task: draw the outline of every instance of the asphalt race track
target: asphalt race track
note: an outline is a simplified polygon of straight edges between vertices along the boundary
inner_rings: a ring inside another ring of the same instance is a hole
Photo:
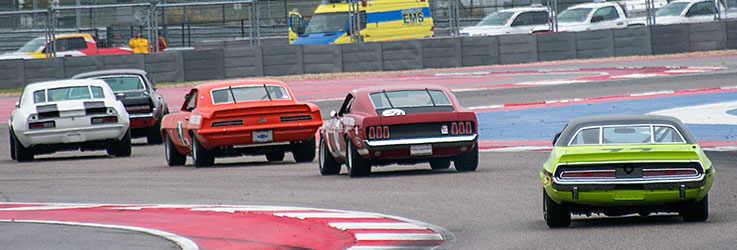
[[[735,249],[737,239],[737,141],[737,55],[655,59],[604,60],[481,67],[340,80],[289,82],[298,99],[316,102],[325,116],[339,105],[342,96],[356,86],[384,84],[429,82],[451,87],[464,105],[478,111],[481,144],[480,165],[477,172],[431,171],[429,165],[375,167],[370,177],[352,179],[344,172],[338,176],[320,176],[316,162],[299,164],[293,162],[267,163],[264,157],[217,158],[215,167],[195,169],[191,164],[184,167],[166,167],[162,145],[147,146],[144,139],[134,140],[133,156],[126,158],[110,158],[103,152],[67,152],[40,156],[32,163],[17,163],[8,157],[8,135],[0,136],[0,173],[0,249],[186,249],[190,241],[202,249],[238,249],[238,244],[251,243],[250,249],[378,249],[430,249],[434,247],[455,249]],[[710,218],[705,223],[684,223],[676,214],[659,214],[643,217],[574,216],[571,228],[551,230],[542,219],[542,193],[538,172],[548,155],[549,141],[571,118],[584,114],[657,113],[677,116],[684,121],[707,151],[717,170],[716,182],[710,193]],[[172,109],[176,111],[186,88],[161,88]],[[0,119],[7,119],[15,98],[2,98],[0,102]],[[332,244],[321,243],[319,239],[332,239]],[[46,224],[52,221],[78,223]],[[0,129],[7,132],[7,124],[2,123]],[[378,224],[393,227],[369,228]]]

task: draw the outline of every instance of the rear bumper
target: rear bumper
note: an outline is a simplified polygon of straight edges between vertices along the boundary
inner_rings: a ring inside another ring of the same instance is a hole
[[[111,139],[118,140],[124,136],[128,129],[127,124],[111,124],[109,125],[99,125],[83,127],[73,128],[43,129],[36,131],[24,131],[21,133],[16,135],[23,145],[27,147],[31,147],[36,145],[51,144],[60,144],[77,143],[91,141],[95,141]]]
[[[276,143],[283,142],[302,141],[311,139],[315,134],[321,124],[306,125],[301,126],[279,127],[268,129],[260,129],[256,130],[250,129],[235,129],[211,128],[197,131],[197,137],[199,141],[206,149],[211,150],[218,147],[233,146],[268,146]],[[264,131],[269,130],[273,131],[273,140],[269,142],[254,142],[253,131]]]
[[[364,158],[385,159],[422,158],[450,157],[464,154],[472,150],[477,142],[477,135],[439,137],[399,139],[363,141],[365,147],[358,149],[359,154]],[[432,150],[431,153],[419,154],[412,154],[411,147],[417,145],[431,145]]]
[[[139,117],[135,117],[131,115],[130,120],[130,128],[133,129],[142,128],[146,128],[154,126],[156,123],[156,119],[153,118],[153,116]]]

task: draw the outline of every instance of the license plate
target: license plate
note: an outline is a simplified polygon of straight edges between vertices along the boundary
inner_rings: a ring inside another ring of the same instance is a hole
[[[430,144],[422,144],[418,145],[410,145],[410,155],[413,156],[420,156],[431,155],[433,154],[432,149],[432,145]]]
[[[252,141],[258,143],[269,142],[273,141],[273,131],[271,130],[266,130],[264,131],[253,131],[252,134]]]

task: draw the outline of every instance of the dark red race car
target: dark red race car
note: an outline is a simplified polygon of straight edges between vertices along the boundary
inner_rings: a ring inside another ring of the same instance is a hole
[[[325,121],[320,130],[319,167],[322,175],[334,175],[340,172],[341,164],[346,163],[350,177],[368,176],[372,166],[386,165],[395,163],[406,164],[429,162],[433,170],[446,169],[450,167],[450,161],[454,162],[455,169],[460,172],[476,170],[478,165],[477,120],[475,113],[460,106],[456,98],[447,88],[431,85],[402,85],[398,86],[361,88],[348,94],[338,112],[331,112],[331,120]]]

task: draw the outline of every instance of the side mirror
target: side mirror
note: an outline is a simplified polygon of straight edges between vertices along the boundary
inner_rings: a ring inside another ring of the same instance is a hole
[[[559,132],[557,133],[556,133],[552,142],[552,143],[554,146],[561,135],[561,133]]]
[[[333,109],[330,113],[330,117],[338,118],[337,117],[337,112],[334,110]]]
[[[123,100],[125,97],[125,93],[116,93],[115,96],[116,96],[116,100]]]
[[[18,101],[16,101],[14,105],[15,105],[16,108],[19,108],[20,106],[20,102]]]

